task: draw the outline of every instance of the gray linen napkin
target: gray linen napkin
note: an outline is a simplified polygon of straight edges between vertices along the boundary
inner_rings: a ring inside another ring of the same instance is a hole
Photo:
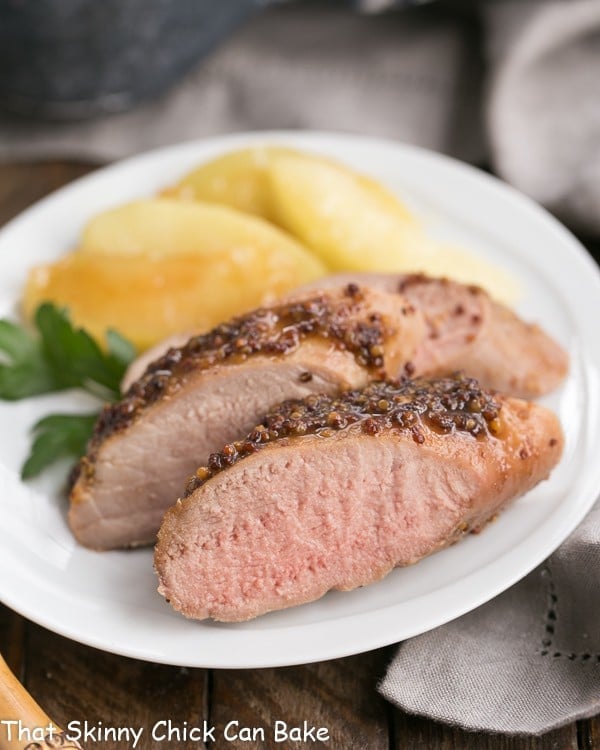
[[[600,228],[600,0],[505,0],[484,5],[490,63],[493,71],[489,93],[488,123],[492,156],[497,171],[507,180],[542,203],[572,226],[597,235]]]
[[[538,734],[578,719],[595,715],[600,709],[600,505],[599,501],[573,535],[541,566],[519,583],[487,604],[448,624],[403,643],[379,687],[381,694],[404,710],[472,730],[525,734]]]

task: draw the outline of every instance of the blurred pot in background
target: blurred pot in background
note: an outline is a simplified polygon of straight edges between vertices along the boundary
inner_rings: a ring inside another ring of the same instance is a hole
[[[180,78],[207,52],[251,13],[256,4],[254,0],[83,0],[0,0],[0,107],[18,114],[56,119],[86,118],[97,114],[124,110],[138,102],[158,95]]]

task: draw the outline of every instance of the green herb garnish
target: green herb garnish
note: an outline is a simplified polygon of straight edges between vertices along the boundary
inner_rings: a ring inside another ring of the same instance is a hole
[[[115,401],[121,397],[120,383],[128,366],[135,356],[135,348],[115,330],[109,330],[106,335],[107,352],[103,351],[96,341],[84,330],[73,326],[67,311],[45,302],[36,310],[34,331],[6,320],[0,320],[0,399],[16,400],[72,388],[83,389],[103,400]],[[30,454],[21,470],[23,478],[33,477],[55,461],[67,456],[78,457],[84,453],[98,413],[81,415],[61,414],[47,416],[33,427],[34,437]]]
[[[34,437],[30,453],[21,470],[21,478],[26,479],[34,477],[55,462],[63,458],[78,458],[85,453],[87,444],[91,436],[98,414],[58,414],[46,416],[36,423],[32,430]]]
[[[84,329],[73,327],[66,310],[45,302],[38,309],[35,315],[36,333],[6,320],[0,321],[0,399],[13,400],[73,388],[82,388],[100,397],[114,400],[120,398],[120,382],[128,365],[136,354],[133,346],[116,332],[109,329],[106,337],[108,352],[104,352],[93,338]]]

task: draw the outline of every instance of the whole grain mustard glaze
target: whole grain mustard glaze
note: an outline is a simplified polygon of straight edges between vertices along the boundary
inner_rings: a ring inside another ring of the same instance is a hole
[[[221,451],[211,454],[207,467],[201,467],[189,481],[186,490],[186,497],[217,473],[273,442],[308,435],[330,437],[336,432],[358,423],[363,434],[374,436],[391,429],[410,433],[417,444],[424,443],[422,425],[440,433],[465,432],[477,438],[491,437],[498,431],[500,407],[491,393],[481,388],[476,380],[457,373],[453,376],[432,380],[417,379],[413,380],[374,381],[362,389],[349,391],[337,397],[325,395],[311,395],[304,399],[286,401],[273,411],[242,440],[226,445]]]

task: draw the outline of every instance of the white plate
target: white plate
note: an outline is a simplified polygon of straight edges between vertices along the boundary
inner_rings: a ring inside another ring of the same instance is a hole
[[[24,485],[17,474],[28,447],[28,429],[37,417],[51,410],[81,408],[84,397],[64,394],[11,404],[0,402],[0,517],[3,530],[0,554],[0,598],[9,606],[50,629],[87,644],[124,655],[185,666],[228,667],[264,667],[316,661],[368,650],[419,634],[467,612],[498,594],[534,568],[564,540],[591,506],[600,487],[600,400],[599,396],[600,340],[596,332],[600,281],[598,270],[575,239],[558,223],[529,200],[489,176],[460,163],[429,152],[372,139],[332,134],[265,133],[221,138],[159,150],[103,169],[58,191],[21,215],[0,233],[0,316],[14,313],[26,271],[32,264],[58,257],[75,244],[83,223],[97,211],[136,197],[150,194],[216,153],[258,142],[279,142],[328,154],[382,180],[412,205],[438,235],[463,244],[516,274],[526,290],[519,310],[525,317],[538,320],[569,350],[571,373],[561,390],[544,401],[559,413],[567,437],[564,458],[550,479],[519,500],[483,533],[406,569],[398,569],[381,582],[349,593],[333,592],[317,602],[234,625],[190,622],[175,614],[157,593],[150,551],[93,553],[76,545],[66,525],[60,473]]]

